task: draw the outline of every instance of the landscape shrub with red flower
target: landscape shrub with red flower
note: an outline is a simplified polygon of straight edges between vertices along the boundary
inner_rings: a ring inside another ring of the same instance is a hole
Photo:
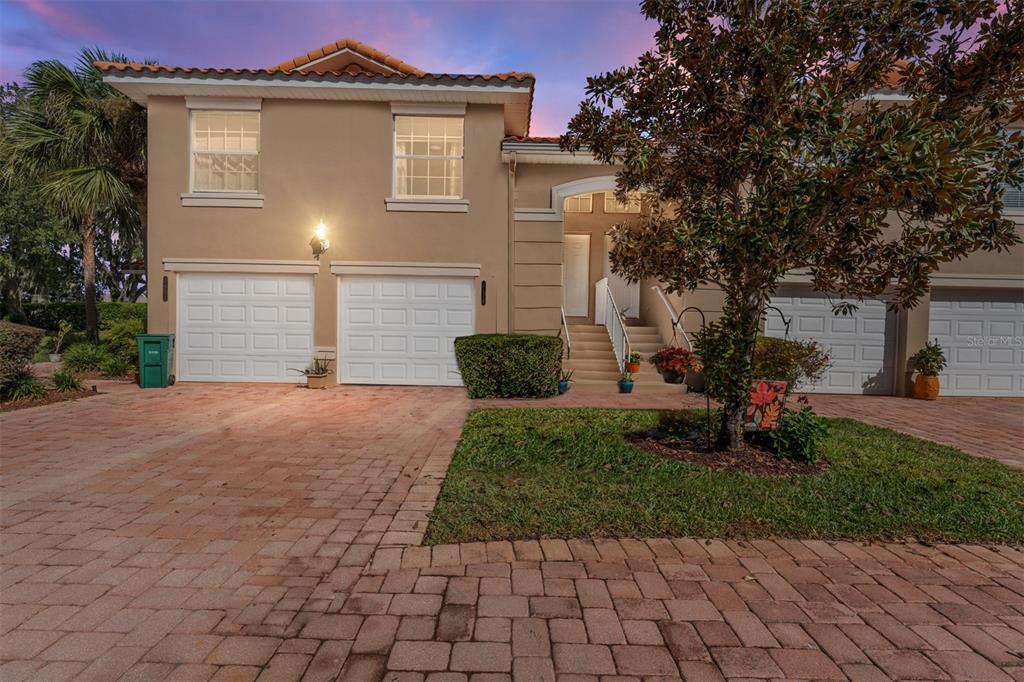
[[[677,347],[665,347],[654,354],[649,361],[661,373],[684,374],[688,371],[700,372],[704,367],[696,354],[689,350]]]

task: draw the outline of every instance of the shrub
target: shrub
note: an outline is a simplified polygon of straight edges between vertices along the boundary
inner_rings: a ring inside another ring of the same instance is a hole
[[[114,356],[110,356],[103,362],[102,369],[103,373],[108,377],[117,378],[128,376],[132,372],[134,365],[120,357]]]
[[[797,385],[805,385],[817,383],[830,365],[828,354],[821,349],[815,341],[803,341],[759,336],[756,342],[753,363],[753,376],[757,379],[788,381],[788,391],[792,391]]]
[[[31,303],[24,305],[26,317],[30,324],[51,331],[57,331],[61,320],[68,320],[74,329],[81,330],[85,328],[85,307],[83,301]],[[98,321],[100,329],[109,329],[115,322],[127,319],[137,319],[145,323],[147,312],[146,303],[135,303],[102,301],[97,303]]]
[[[138,354],[136,336],[145,332],[145,324],[137,319],[124,319],[113,323],[104,341],[111,355],[133,366],[137,364]]]
[[[9,396],[16,386],[23,381],[43,335],[43,330],[7,322],[0,322],[0,396],[5,397]]]
[[[80,390],[83,386],[80,380],[71,370],[63,369],[55,372],[52,377],[53,384],[58,391],[63,392],[68,392]]]
[[[919,373],[926,376],[937,376],[942,372],[946,365],[946,359],[942,348],[937,340],[933,342],[926,342],[925,347],[920,350],[913,358],[913,365],[915,370]]]
[[[75,372],[94,372],[102,370],[106,361],[112,356],[105,346],[86,342],[84,343],[76,343],[68,347],[63,354],[63,363],[65,368]]]
[[[47,392],[46,389],[31,372],[26,370],[18,374],[12,383],[9,394],[9,398],[15,401],[39,399],[45,397]]]
[[[561,364],[562,342],[560,338],[551,336],[482,334],[472,336],[460,337],[455,340],[455,352],[463,381],[471,398],[501,397],[546,397],[556,395]]]
[[[816,415],[811,407],[805,405],[798,411],[785,408],[777,430],[751,434],[751,439],[767,447],[778,457],[798,461],[812,463],[818,459],[821,442],[828,433],[828,425],[824,419]]]

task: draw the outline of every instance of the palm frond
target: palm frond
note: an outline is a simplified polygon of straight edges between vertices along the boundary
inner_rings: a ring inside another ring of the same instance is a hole
[[[76,216],[82,216],[104,207],[119,209],[132,206],[132,194],[130,189],[115,170],[105,167],[90,167],[86,166],[60,170],[52,173],[41,187],[43,195],[59,204]]]

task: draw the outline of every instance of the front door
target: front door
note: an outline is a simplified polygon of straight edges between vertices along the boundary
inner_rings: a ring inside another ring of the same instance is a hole
[[[590,236],[583,234],[565,234],[563,276],[563,305],[566,316],[579,317],[587,317],[589,310],[588,304],[590,284],[589,280]]]

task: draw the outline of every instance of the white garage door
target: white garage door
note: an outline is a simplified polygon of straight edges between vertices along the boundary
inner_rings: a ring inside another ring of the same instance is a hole
[[[944,350],[947,361],[946,371],[940,375],[941,392],[945,395],[980,396],[1024,396],[1024,291],[947,290],[937,289],[932,291],[929,315],[929,340],[937,340]]]
[[[890,395],[893,391],[895,343],[895,322],[884,301],[872,300],[857,302],[858,310],[852,315],[834,315],[833,305],[841,299],[831,300],[824,295],[805,288],[782,288],[772,302],[791,322],[789,333],[790,338],[815,341],[829,353],[832,365],[819,383],[812,386],[797,386],[798,390],[810,392],[872,394]],[[785,325],[776,310],[769,310],[766,315],[766,335],[781,338],[785,336]]]
[[[473,278],[443,278],[412,276],[340,276],[339,281],[339,380],[343,383],[426,385],[462,385],[454,353],[454,338],[474,334],[475,286]]]
[[[178,331],[176,346],[178,379],[189,381],[300,382],[305,380],[300,373],[288,370],[305,368],[313,357],[313,277],[309,275],[184,273],[178,278]]]

